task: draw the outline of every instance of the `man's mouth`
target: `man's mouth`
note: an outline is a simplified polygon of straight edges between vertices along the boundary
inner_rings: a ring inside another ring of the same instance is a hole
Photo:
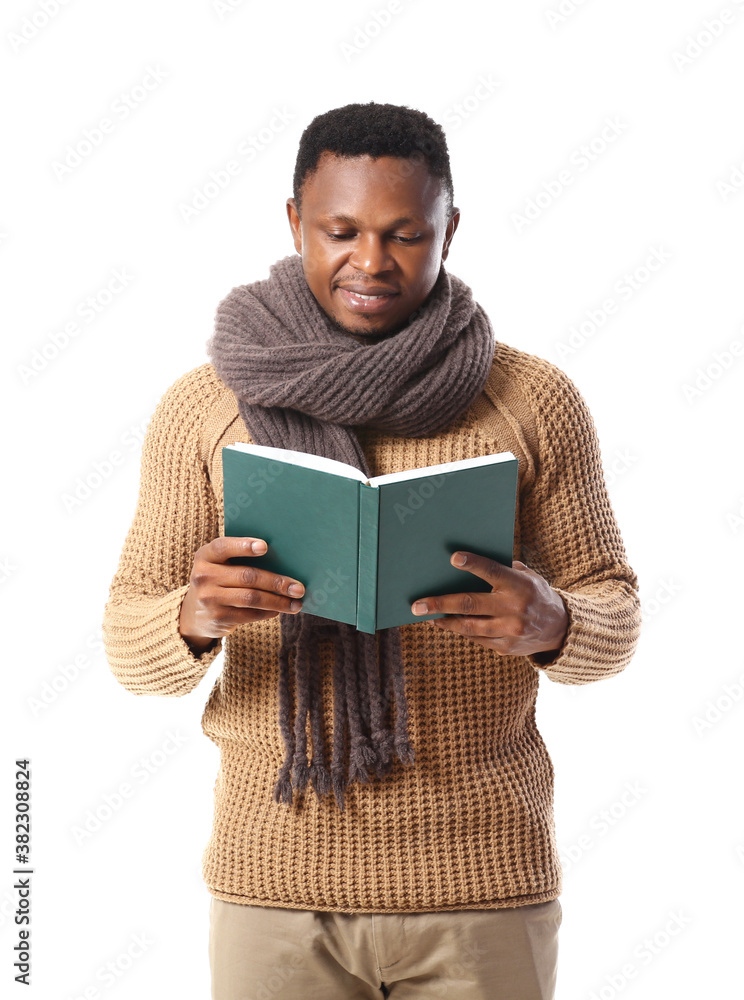
[[[391,292],[372,294],[366,294],[339,287],[339,291],[346,308],[355,313],[379,313],[388,308],[399,293]]]

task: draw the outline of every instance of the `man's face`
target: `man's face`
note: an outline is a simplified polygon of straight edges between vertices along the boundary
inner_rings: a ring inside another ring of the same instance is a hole
[[[297,212],[294,198],[287,199],[287,210],[296,250],[301,253],[306,280],[319,305],[337,326],[363,343],[401,330],[431,292],[460,217],[456,210],[448,220],[446,193],[440,180],[430,174],[425,163],[393,157],[381,157],[375,160],[368,156],[343,158],[324,151],[315,172],[307,176],[303,185],[301,218]],[[357,293],[375,298],[362,299]]]

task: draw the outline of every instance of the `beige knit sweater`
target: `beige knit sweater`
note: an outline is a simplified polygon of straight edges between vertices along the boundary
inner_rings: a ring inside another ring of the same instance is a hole
[[[632,657],[641,627],[636,577],[628,563],[605,486],[594,424],[582,397],[566,375],[546,361],[497,342],[487,388],[447,431],[425,439],[400,439],[367,429],[357,430],[373,475],[509,450],[520,459],[515,557],[543,575],[566,601],[571,623],[560,655],[501,656],[466,638],[422,621],[400,627],[414,764],[406,768],[396,759],[390,776],[347,787],[345,812],[308,788],[289,805],[272,801],[272,790],[285,752],[278,724],[279,617],[242,626],[198,658],[179,635],[178,621],[196,550],[223,532],[221,447],[250,438],[233,396],[206,363],[179,378],[163,396],[150,423],[144,442],[138,503],[106,605],[103,627],[107,659],[118,682],[137,695],[181,696],[195,689],[224,645],[224,665],[211,690],[201,721],[205,734],[220,748],[221,762],[214,789],[213,830],[202,859],[204,880],[213,896],[238,903],[347,912],[405,912],[506,907],[555,899],[561,893],[561,873],[553,825],[553,766],[535,723],[535,702],[541,675],[565,684],[585,684],[620,672]],[[324,644],[322,650],[324,730],[330,740],[333,722],[332,651]]]

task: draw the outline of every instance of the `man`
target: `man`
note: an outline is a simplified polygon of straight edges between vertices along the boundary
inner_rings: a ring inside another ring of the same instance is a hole
[[[553,829],[553,767],[534,720],[540,675],[562,683],[586,683],[619,673],[632,658],[641,625],[637,588],[608,499],[593,421],[578,390],[556,366],[496,340],[488,319],[466,284],[443,268],[458,222],[444,133],[425,113],[374,102],[346,106],[316,117],[302,135],[287,212],[297,254],[273,264],[269,279],[237,287],[220,303],[209,348],[212,361],[184,375],[166,392],[152,419],[143,449],[141,494],[105,612],[104,634],[109,662],[117,680],[136,694],[182,695],[195,688],[225,642],[225,663],[204,710],[202,729],[221,749],[212,836],[203,855],[203,873],[211,897],[210,954],[213,997],[429,997],[543,999],[554,996],[562,878]],[[223,538],[221,447],[240,440],[339,457],[374,475],[509,450],[520,459],[513,567],[473,552],[453,553],[452,564],[463,568],[462,593],[420,597],[420,614],[446,613],[370,636],[302,611],[303,583],[251,565],[251,556],[268,551],[264,538]],[[489,582],[492,591],[468,593],[469,573]],[[324,734],[333,732],[333,754],[326,760]],[[293,680],[296,718],[290,725]]]

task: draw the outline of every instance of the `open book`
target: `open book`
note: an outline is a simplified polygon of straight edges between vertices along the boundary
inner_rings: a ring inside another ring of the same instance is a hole
[[[450,565],[451,554],[461,549],[486,555],[505,565],[512,566],[518,461],[511,452],[487,455],[369,478],[354,466],[308,453],[253,444],[238,443],[222,448],[225,536],[256,536],[268,542],[267,554],[233,560],[293,577],[305,584],[302,612],[353,625],[364,632],[445,616],[440,613],[415,616],[410,607],[417,598],[465,592],[490,592],[488,581]]]

